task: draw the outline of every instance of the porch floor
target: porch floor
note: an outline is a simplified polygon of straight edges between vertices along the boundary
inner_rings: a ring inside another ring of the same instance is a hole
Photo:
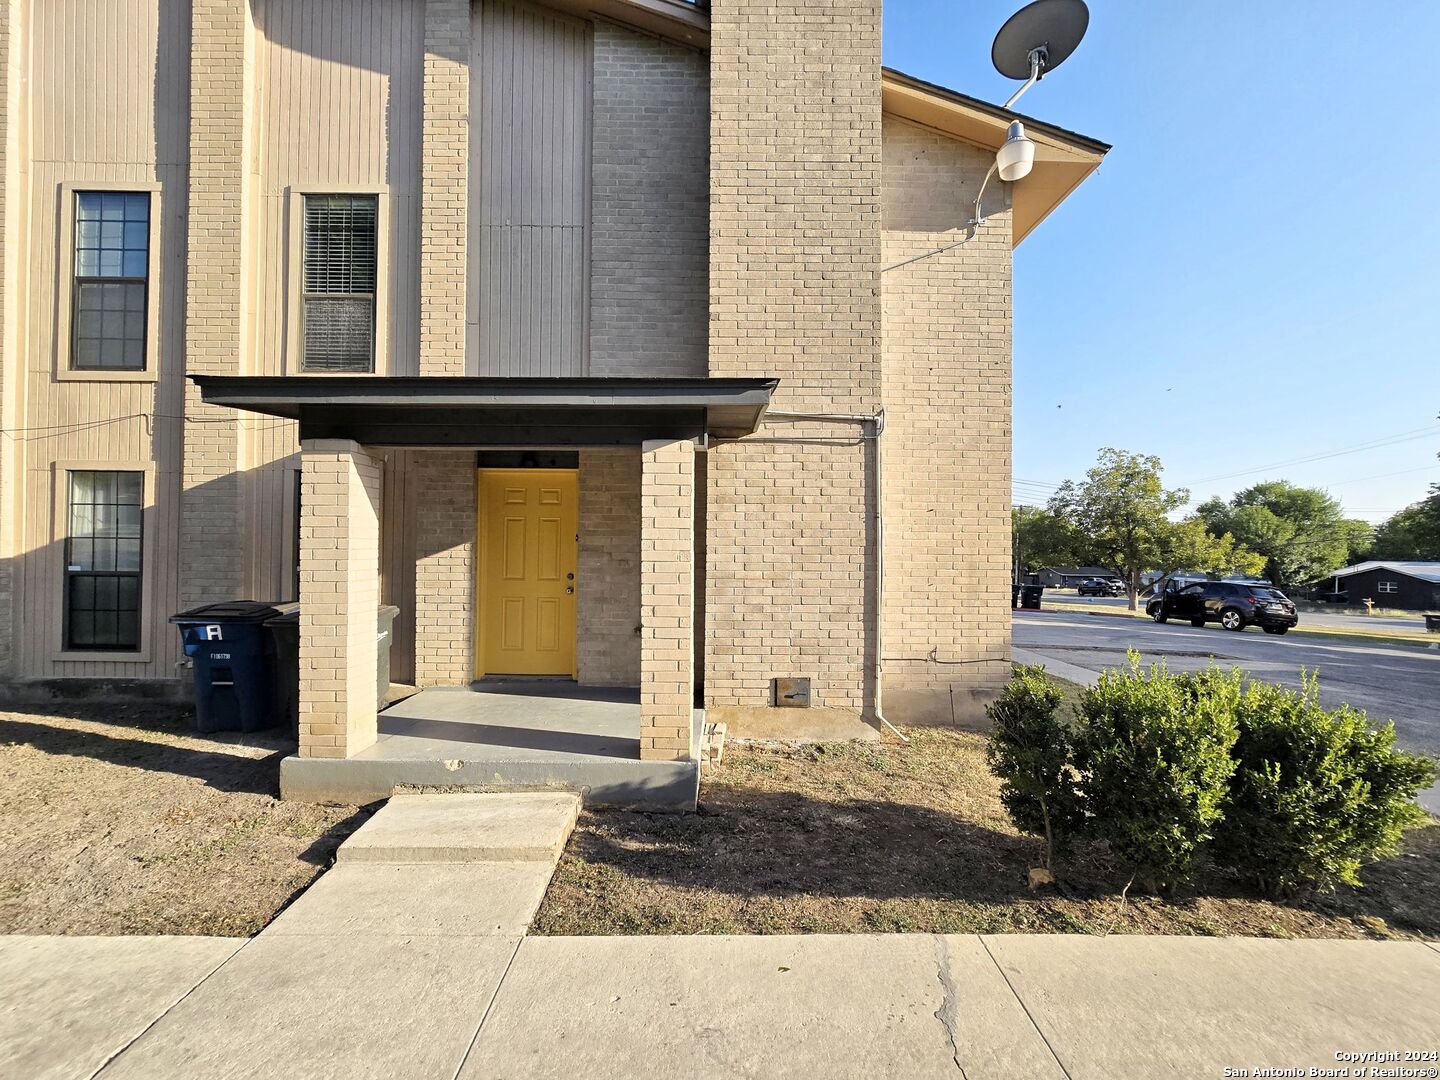
[[[286,758],[281,769],[282,797],[308,800],[362,802],[391,796],[396,787],[484,790],[574,790],[589,804],[693,810],[698,788],[698,762],[640,761],[639,742],[639,690],[631,688],[585,687],[566,680],[485,680],[466,687],[427,688],[379,713],[377,742],[349,759]]]

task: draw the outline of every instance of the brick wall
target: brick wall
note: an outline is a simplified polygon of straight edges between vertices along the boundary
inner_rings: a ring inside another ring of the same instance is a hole
[[[1010,634],[1011,240],[1007,185],[992,183],[986,194],[987,225],[965,245],[884,274],[883,379],[886,414],[885,483],[884,710],[889,720],[977,720],[984,690],[999,687],[1007,677]],[[884,233],[886,265],[953,241],[972,213],[974,195],[994,155],[893,117],[884,127]]]
[[[640,579],[642,635],[640,752],[642,760],[681,760],[694,757],[692,716],[694,703],[693,638],[694,541],[693,522],[694,444],[684,441],[647,441],[642,448],[641,481],[641,533],[643,549]]]
[[[469,62],[471,46],[470,0],[425,0],[425,37],[420,276],[420,373],[424,375],[465,375],[467,199],[469,119]]]
[[[580,453],[577,636],[578,681],[583,685],[636,686],[640,683],[640,513],[640,455],[632,450],[587,450]]]
[[[822,15],[810,3],[714,0],[711,50],[710,375],[780,377],[775,410],[872,414],[880,403],[880,0],[845,0],[827,5]],[[870,672],[866,611],[873,557],[866,503],[868,447],[854,438],[855,426],[771,423],[762,435],[829,438],[821,444],[752,443],[719,447],[708,458],[706,704],[765,708],[772,676],[811,676],[817,705],[861,710]]]
[[[254,46],[248,5],[228,0],[192,0],[189,200],[186,305],[186,368],[191,373],[240,374],[246,283],[242,236]],[[180,601],[184,607],[246,593],[246,561],[215,539],[243,534],[244,495],[239,423],[234,411],[202,405],[196,386],[186,382],[184,411],[186,418],[180,539]]]
[[[594,30],[591,200],[590,364],[592,374],[703,376],[707,373],[708,73],[706,58],[699,52],[600,21]]]
[[[413,451],[407,477],[417,511],[412,526],[415,531],[415,678],[418,686],[461,685],[470,683],[475,671],[474,642],[476,503],[476,469],[474,451]]]
[[[376,612],[380,599],[379,549],[382,463],[351,441],[314,439],[303,445],[301,536],[301,598],[299,755],[344,759],[376,741]]]

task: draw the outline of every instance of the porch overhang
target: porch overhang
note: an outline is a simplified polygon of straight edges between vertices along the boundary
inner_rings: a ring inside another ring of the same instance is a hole
[[[555,446],[596,447],[636,445],[652,439],[740,438],[757,430],[779,380],[770,379],[712,378],[605,378],[397,377],[354,375],[249,376],[192,375],[204,403],[299,421],[301,439],[346,439],[376,447],[504,447]]]

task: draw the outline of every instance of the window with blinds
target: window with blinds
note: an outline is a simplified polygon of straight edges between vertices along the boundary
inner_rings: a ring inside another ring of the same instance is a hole
[[[304,200],[302,339],[301,370],[307,372],[370,372],[374,370],[378,200],[375,195],[305,195]]]

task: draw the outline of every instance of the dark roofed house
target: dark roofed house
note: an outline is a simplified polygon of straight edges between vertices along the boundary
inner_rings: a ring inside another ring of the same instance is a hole
[[[1350,603],[1357,604],[1367,599],[1373,600],[1378,607],[1412,610],[1440,611],[1440,561],[1368,561],[1333,572],[1334,591],[1347,593]]]
[[[1075,587],[1082,581],[1092,578],[1111,579],[1120,580],[1113,571],[1102,567],[1089,566],[1087,567],[1047,567],[1032,576],[1034,583],[1050,588],[1067,587]]]

